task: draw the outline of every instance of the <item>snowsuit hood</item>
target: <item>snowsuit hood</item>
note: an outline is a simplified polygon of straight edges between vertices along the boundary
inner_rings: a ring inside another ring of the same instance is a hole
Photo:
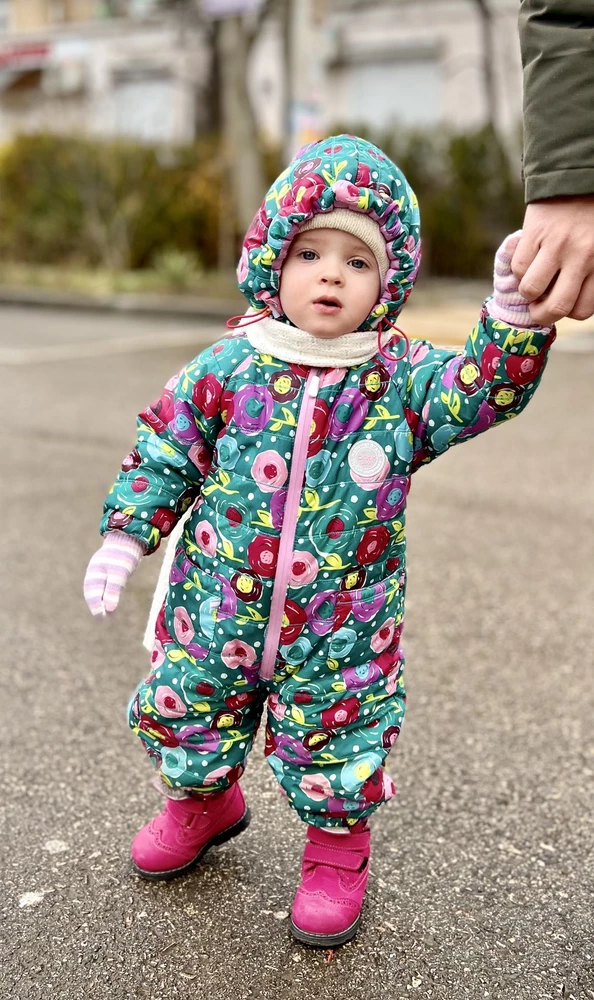
[[[378,302],[359,329],[374,330],[382,319],[395,320],[411,292],[417,275],[421,257],[420,218],[417,199],[401,170],[376,146],[356,136],[339,135],[306,145],[270,188],[245,238],[238,270],[239,287],[254,309],[261,310],[268,306],[274,318],[284,319],[279,298],[281,268],[292,241],[303,224],[319,213],[330,213],[335,209],[346,209],[364,213],[377,223],[385,242],[389,265]]]

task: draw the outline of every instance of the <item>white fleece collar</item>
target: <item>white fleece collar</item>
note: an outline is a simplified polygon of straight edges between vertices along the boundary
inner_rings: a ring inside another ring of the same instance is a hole
[[[278,358],[282,361],[318,367],[345,368],[361,364],[371,359],[378,351],[378,335],[376,330],[352,332],[333,339],[318,338],[307,332],[269,317],[263,319],[246,327],[246,335],[249,342],[258,352]],[[388,343],[393,335],[388,330],[381,335],[382,348]]]

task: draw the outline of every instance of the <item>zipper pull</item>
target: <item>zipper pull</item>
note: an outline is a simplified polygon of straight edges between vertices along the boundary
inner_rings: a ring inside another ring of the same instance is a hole
[[[314,374],[311,378],[308,387],[307,392],[309,396],[314,398],[318,395],[320,384],[320,377],[318,374]]]

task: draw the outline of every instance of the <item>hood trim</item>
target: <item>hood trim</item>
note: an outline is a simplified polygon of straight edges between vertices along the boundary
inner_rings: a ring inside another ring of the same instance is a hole
[[[355,136],[343,135],[326,138],[304,148],[270,188],[245,238],[237,273],[240,288],[252,307],[259,311],[266,306],[275,318],[283,318],[279,295],[281,267],[292,242],[303,224],[320,215],[328,215],[338,209],[365,215],[378,225],[385,244],[388,266],[379,301],[361,325],[360,330],[374,330],[383,319],[394,321],[408,298],[416,279],[421,258],[420,221],[417,199],[401,170],[376,146]]]

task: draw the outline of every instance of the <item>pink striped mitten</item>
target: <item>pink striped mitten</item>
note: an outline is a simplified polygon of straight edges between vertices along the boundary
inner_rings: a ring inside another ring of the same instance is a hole
[[[531,316],[527,300],[522,297],[519,292],[519,281],[511,270],[511,261],[522,234],[521,229],[507,237],[496,253],[494,272],[494,296],[487,303],[487,310],[492,317],[518,329],[537,326]]]
[[[119,530],[115,530],[105,533],[102,547],[92,556],[87,569],[83,586],[84,597],[91,613],[95,616],[113,612],[117,607],[121,593],[129,577],[146,551],[145,545],[139,540]]]

